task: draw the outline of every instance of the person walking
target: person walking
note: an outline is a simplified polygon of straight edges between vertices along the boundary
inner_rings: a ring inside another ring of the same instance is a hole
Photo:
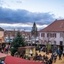
[[[63,51],[59,48],[58,47],[57,53],[59,57],[59,60],[61,60],[62,52]]]
[[[63,58],[64,56],[64,48],[63,50]]]

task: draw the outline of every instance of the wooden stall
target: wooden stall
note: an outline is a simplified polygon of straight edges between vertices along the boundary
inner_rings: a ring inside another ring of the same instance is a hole
[[[25,47],[20,47],[18,48],[18,52],[22,55],[24,55],[30,57],[34,57],[36,53],[36,50],[34,46],[27,46]]]

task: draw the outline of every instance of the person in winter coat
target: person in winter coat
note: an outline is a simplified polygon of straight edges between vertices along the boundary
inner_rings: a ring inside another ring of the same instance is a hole
[[[63,51],[59,48],[58,47],[57,53],[59,57],[59,60],[61,60],[62,52]]]

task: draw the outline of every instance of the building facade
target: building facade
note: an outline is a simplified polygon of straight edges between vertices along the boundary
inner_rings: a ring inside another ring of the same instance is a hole
[[[39,38],[40,36],[40,42],[45,45],[49,42],[51,45],[55,45],[53,44],[60,45],[64,45],[64,20],[55,20],[54,22],[45,28],[41,30],[40,31],[39,36],[40,34]]]
[[[0,43],[4,43],[4,28],[3,30],[0,26]]]
[[[16,36],[18,31],[12,30],[13,31],[6,30],[4,33],[5,42],[10,43],[11,43]],[[30,33],[31,34],[30,32],[20,31],[20,35],[22,35],[22,37],[26,40],[24,41],[29,42],[30,40],[30,35],[31,37]]]

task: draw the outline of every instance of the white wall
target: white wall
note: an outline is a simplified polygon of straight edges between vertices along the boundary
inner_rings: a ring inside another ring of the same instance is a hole
[[[63,41],[63,37],[60,37],[60,32],[48,32],[49,33],[56,33],[56,38],[52,37],[51,39],[51,37],[47,38],[47,32],[42,32],[40,32],[40,34],[39,38],[44,41],[46,40],[47,42],[49,38],[50,42],[51,40],[51,44],[54,44],[54,41],[56,41],[56,44],[59,45],[60,45],[60,41]],[[41,37],[41,33],[45,33],[45,37]],[[40,40],[40,42],[41,42],[41,41]]]

